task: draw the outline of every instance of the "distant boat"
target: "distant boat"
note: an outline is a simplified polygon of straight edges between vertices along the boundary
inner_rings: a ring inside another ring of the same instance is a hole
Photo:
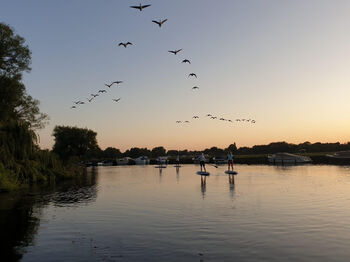
[[[130,163],[133,159],[129,157],[125,157],[123,158],[117,159],[117,165],[126,165],[130,164]]]
[[[135,160],[134,158],[136,165],[148,165],[150,163],[150,159],[146,156],[142,156],[137,158]]]
[[[312,162],[311,158],[306,156],[294,155],[295,154],[285,153],[278,153],[274,154],[269,154],[268,156],[268,160],[270,163],[277,164],[299,164],[308,163]]]
[[[100,166],[113,166],[113,162],[109,162],[101,161],[103,162],[98,162],[97,165]]]
[[[337,159],[350,159],[350,151],[337,151],[339,152],[335,152],[334,154],[330,154],[326,156]]]

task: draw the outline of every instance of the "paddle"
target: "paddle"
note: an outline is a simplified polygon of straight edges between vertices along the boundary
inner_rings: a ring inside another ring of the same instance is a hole
[[[214,166],[212,167],[218,168],[218,166],[214,164],[207,164],[212,166]]]

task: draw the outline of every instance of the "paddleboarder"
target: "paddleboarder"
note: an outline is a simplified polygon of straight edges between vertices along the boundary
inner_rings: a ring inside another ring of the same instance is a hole
[[[176,160],[176,165],[179,166],[180,166],[180,159],[179,155],[177,155]]]
[[[230,166],[233,172],[233,156],[231,151],[230,151],[227,156],[228,162],[228,171],[230,171]]]
[[[206,160],[203,152],[199,157],[200,165],[201,173],[203,171],[202,168],[204,169],[204,172],[206,172],[205,164],[205,160]]]

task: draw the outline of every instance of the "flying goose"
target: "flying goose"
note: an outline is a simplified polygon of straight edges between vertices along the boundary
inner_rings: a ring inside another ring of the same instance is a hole
[[[183,49],[179,49],[177,50],[170,50],[167,52],[173,53],[174,55],[178,55],[176,54],[182,50]]]
[[[195,86],[191,88],[193,89],[191,90],[199,89],[199,87]]]
[[[176,121],[176,123],[181,123],[183,121],[178,121],[180,120]]]
[[[193,119],[199,119],[199,117],[197,116],[193,116]]]
[[[134,45],[130,42],[126,42],[126,43],[121,42],[117,45],[120,46],[124,46],[125,48],[129,45]]]
[[[165,19],[163,20],[158,20],[160,21],[152,20],[152,22],[156,24],[160,27],[169,19]]]
[[[187,76],[189,77],[192,76],[197,78],[197,75],[195,73],[191,73]]]
[[[190,60],[186,59],[185,59],[181,62],[183,63],[187,63],[191,64]]]
[[[98,93],[106,93],[108,91],[104,90],[99,90]]]
[[[72,106],[71,109],[75,109],[76,107],[77,106]]]
[[[91,94],[91,96],[95,98],[96,97],[100,95],[98,94]]]
[[[112,99],[113,101],[118,102],[122,99],[120,98],[116,99]]]
[[[148,6],[152,6],[150,4],[146,5],[139,4],[141,5],[137,6],[130,6],[130,8],[139,9],[141,11],[145,8],[150,7]]]

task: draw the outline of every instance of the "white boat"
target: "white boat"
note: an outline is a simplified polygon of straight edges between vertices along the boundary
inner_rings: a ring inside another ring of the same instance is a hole
[[[146,156],[142,156],[137,158],[135,160],[134,158],[136,165],[148,165],[150,163],[150,159]]]
[[[269,154],[268,156],[268,160],[270,163],[277,164],[299,164],[312,162],[311,158],[306,156],[296,155],[288,153],[278,153],[274,154]]]
[[[133,159],[129,157],[125,157],[123,158],[117,159],[116,162],[117,160],[117,165],[127,165],[131,162],[129,161]]]
[[[339,159],[350,159],[350,151],[339,151],[337,152],[333,153],[335,154],[326,155],[329,157]]]

